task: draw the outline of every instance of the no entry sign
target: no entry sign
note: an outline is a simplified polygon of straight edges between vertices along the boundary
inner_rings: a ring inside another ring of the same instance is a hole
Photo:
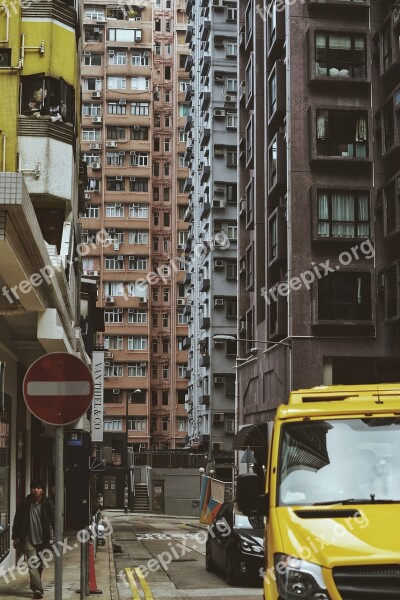
[[[26,374],[23,383],[23,396],[28,408],[39,420],[52,425],[69,425],[78,419],[87,411],[91,404],[93,396],[93,380],[91,372],[84,362],[76,356],[66,353],[51,353],[38,359],[31,365]]]

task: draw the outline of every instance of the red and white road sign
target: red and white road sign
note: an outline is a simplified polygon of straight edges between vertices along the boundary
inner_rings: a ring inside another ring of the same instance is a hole
[[[86,413],[92,402],[94,385],[91,371],[81,359],[73,355],[66,353],[56,352],[44,356],[38,359],[31,365],[26,374],[23,383],[23,394],[27,407],[39,420],[52,425],[65,425],[73,423]]]

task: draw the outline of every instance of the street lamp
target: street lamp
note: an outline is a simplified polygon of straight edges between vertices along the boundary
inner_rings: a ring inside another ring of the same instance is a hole
[[[245,342],[258,343],[276,345],[282,345],[286,346],[291,347],[290,341],[284,342],[286,341],[274,340],[259,340],[243,338],[237,338],[236,336],[227,334],[217,334],[213,336],[213,340],[220,341],[224,341],[222,340],[230,341]],[[251,348],[250,352],[254,352],[257,351],[257,348]]]
[[[130,476],[129,453],[129,432],[128,424],[129,412],[129,408],[128,393],[126,399],[126,415],[125,413],[126,421],[126,448],[125,461],[126,473],[124,491],[124,512],[127,513],[129,512],[130,504],[130,488],[129,484]],[[138,394],[142,392],[141,388],[133,390],[133,394]]]

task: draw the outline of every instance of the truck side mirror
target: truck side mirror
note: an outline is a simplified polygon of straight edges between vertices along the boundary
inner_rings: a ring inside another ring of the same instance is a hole
[[[260,496],[259,479],[256,474],[245,474],[237,476],[236,485],[236,502],[240,511],[247,516],[256,515],[254,514],[268,516],[268,495],[264,494]]]

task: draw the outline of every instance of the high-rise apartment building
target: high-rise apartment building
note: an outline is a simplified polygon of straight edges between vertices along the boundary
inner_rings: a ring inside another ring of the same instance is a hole
[[[174,449],[184,446],[187,433],[185,398],[187,391],[187,353],[183,348],[183,340],[187,335],[187,320],[185,316],[184,261],[182,246],[185,242],[187,226],[183,219],[187,204],[183,186],[187,172],[183,158],[185,147],[183,131],[186,105],[182,103],[187,77],[184,68],[187,50],[184,42],[186,23],[185,7],[169,0],[135,2],[124,5],[118,2],[100,0],[84,2],[84,40],[82,70],[82,140],[84,159],[88,166],[88,184],[85,195],[86,208],[81,220],[84,240],[89,241],[98,230],[104,230],[106,248],[94,245],[84,262],[84,272],[99,278],[98,305],[105,308],[105,334],[98,340],[105,348],[105,445],[112,448],[111,464],[126,466],[125,443],[134,451],[145,449]]]
[[[371,1],[311,0],[292,3],[266,2],[260,7],[254,0],[241,4],[239,19],[240,32],[239,75],[241,92],[239,128],[244,141],[239,166],[239,193],[244,199],[240,212],[239,253],[243,260],[239,283],[240,338],[261,340],[257,343],[240,342],[239,357],[255,357],[239,367],[240,424],[270,420],[277,405],[286,400],[289,390],[316,385],[399,381],[399,335],[398,240],[399,130],[398,115],[400,86],[399,15],[385,4]]]
[[[77,218],[78,206],[83,199],[85,172],[79,162],[80,92],[79,57],[82,21],[78,2],[58,0],[30,3],[4,2],[0,7],[0,349],[0,566],[5,569],[15,564],[14,550],[10,546],[10,527],[17,503],[25,497],[32,477],[42,478],[49,490],[54,481],[54,429],[35,419],[27,409],[22,396],[22,383],[26,371],[35,360],[51,352],[67,352],[88,360],[80,326],[81,274]],[[73,526],[81,526],[88,522],[89,515],[87,469],[88,445],[84,442],[76,454],[78,458],[72,470],[76,488],[66,496],[66,514],[74,514]],[[83,420],[78,435],[84,440],[88,439],[88,420]],[[86,307],[90,306],[90,291],[86,290]],[[88,326],[92,327],[89,311],[85,315]]]
[[[197,447],[208,454],[209,468],[214,467],[217,477],[228,481],[232,480],[232,441],[235,428],[235,378],[237,294],[237,172],[238,149],[237,106],[238,95],[237,72],[237,2],[213,0],[198,3],[188,0],[186,8],[189,19],[187,38],[191,52],[185,66],[192,80],[186,94],[191,104],[187,121],[188,143],[187,151],[190,173],[185,185],[190,199],[186,219],[190,223],[186,251],[188,261],[187,276],[189,304],[186,311],[189,316],[189,338],[186,343],[189,349],[190,384],[188,398],[190,447]]]

